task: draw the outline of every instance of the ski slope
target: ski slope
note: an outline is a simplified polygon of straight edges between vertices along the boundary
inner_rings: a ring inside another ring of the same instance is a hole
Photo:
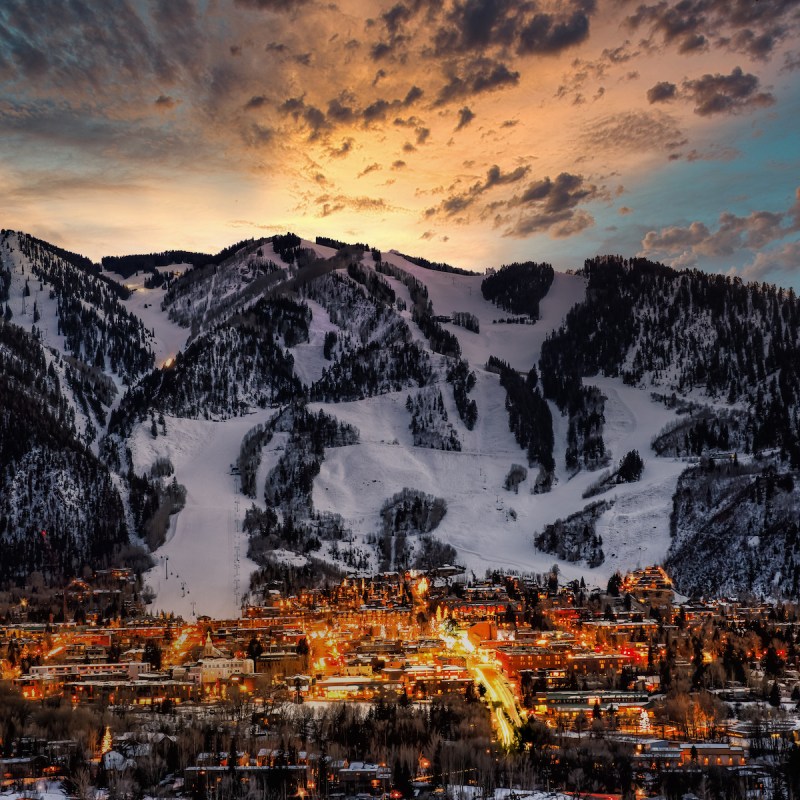
[[[556,482],[551,492],[539,496],[530,492],[537,472],[532,468],[516,494],[501,488],[512,463],[525,464],[525,455],[509,431],[504,392],[496,375],[483,369],[492,354],[525,371],[538,361],[542,342],[586,291],[581,277],[557,273],[550,291],[541,304],[541,319],[532,325],[495,324],[492,320],[507,316],[480,295],[481,278],[425,270],[390,252],[383,257],[425,282],[437,315],[468,310],[480,319],[479,335],[454,325],[445,325],[457,336],[478,380],[470,395],[478,404],[478,422],[471,432],[459,420],[450,386],[444,379],[445,359],[431,355],[449,420],[456,427],[463,449],[457,453],[414,447],[405,404],[408,390],[347,403],[311,405],[360,429],[360,441],[357,445],[327,449],[312,495],[315,511],[340,514],[353,532],[353,544],[372,552],[367,540],[380,530],[380,509],[385,500],[407,486],[447,499],[448,511],[434,536],[456,547],[459,562],[480,577],[491,567],[545,573],[557,559],[535,549],[532,537],[546,525],[571,514],[597,499],[584,500],[581,495],[600,473],[581,472],[572,478],[565,469],[566,421],[552,404],[556,445]],[[136,429],[133,453],[138,472],[149,467],[158,454],[171,457],[178,481],[187,487],[187,505],[174,519],[167,543],[155,553],[160,563],[146,577],[157,596],[154,606],[190,616],[194,612],[228,617],[238,612],[233,595],[236,501],[242,510],[253,501],[239,495],[228,467],[235,460],[242,437],[251,427],[269,418],[273,411],[260,411],[245,418],[222,421],[169,420],[167,436],[153,439],[147,425]],[[593,571],[582,564],[559,563],[565,578],[584,576],[591,582],[604,583],[612,573],[663,560],[669,545],[668,518],[677,477],[686,465],[677,460],[656,458],[650,449],[650,438],[674,417],[674,413],[652,401],[647,391],[626,386],[614,379],[591,378],[607,398],[604,438],[615,464],[629,449],[638,449],[647,463],[641,482],[617,487],[602,497],[615,502],[597,523],[607,560]],[[307,386],[319,377],[327,363],[321,351],[326,331],[336,330],[324,308],[313,301],[306,301],[312,313],[308,342],[292,347],[296,372]],[[181,344],[165,315],[154,310],[148,320],[157,342]],[[259,493],[269,468],[276,462],[285,435],[277,434],[264,453],[258,476]],[[247,543],[240,537],[240,583],[243,590],[255,565],[244,558]],[[305,557],[282,550],[275,558],[288,563]],[[406,286],[389,278],[399,297],[408,300]],[[424,339],[405,311],[414,340]]]
[[[512,315],[484,299],[480,288],[484,275],[469,276],[430,270],[415,265],[396,253],[390,252],[383,255],[383,259],[415,276],[427,286],[431,302],[437,315],[449,316],[458,310],[474,314],[479,320],[481,333],[477,334],[447,322],[443,326],[458,338],[464,356],[473,368],[485,364],[489,355],[495,355],[517,369],[527,372],[538,360],[542,343],[550,332],[560,326],[568,311],[584,298],[586,282],[583,277],[556,272],[552,286],[540,305],[540,319],[533,325],[495,323]],[[397,281],[391,284],[396,289]]]
[[[148,275],[138,273],[124,281],[124,285],[132,292],[131,297],[121,302],[129,311],[140,318],[152,337],[150,342],[155,358],[156,365],[163,366],[165,362],[172,359],[185,348],[190,334],[190,329],[182,327],[171,321],[161,309],[161,303],[166,293],[164,288],[147,288],[144,284]],[[183,272],[189,265],[182,264],[163,267],[161,271]],[[103,273],[121,283],[122,278],[114,273]]]
[[[237,478],[229,468],[236,460],[242,438],[255,425],[265,422],[275,413],[270,409],[254,414],[222,421],[191,420],[166,417],[167,435],[153,438],[147,424],[138,425],[130,440],[135,470],[140,474],[149,470],[157,457],[168,457],[175,468],[175,477],[187,490],[185,508],[173,516],[165,544],[155,552],[157,565],[145,575],[145,581],[156,594],[153,609],[173,612],[189,619],[204,614],[218,618],[231,618],[239,615],[240,601],[234,596],[235,550],[239,546],[239,599],[249,586],[249,576],[258,566],[246,557],[247,541],[240,529],[244,514],[251,501],[238,492]]]
[[[538,361],[542,343],[586,293],[584,278],[558,272],[540,308],[541,318],[533,325],[496,323],[509,315],[483,299],[479,288],[483,277],[424,270],[391,251],[382,257],[424,282],[437,315],[466,311],[479,318],[480,334],[448,323],[478,380],[470,395],[478,405],[478,424],[469,432],[458,417],[451,386],[445,381],[446,359],[433,353],[431,359],[450,423],[456,428],[463,449],[456,453],[414,447],[405,405],[409,390],[348,403],[312,405],[360,429],[360,441],[357,445],[327,449],[312,495],[315,511],[340,514],[353,532],[354,545],[373,551],[367,540],[380,530],[380,509],[385,500],[407,486],[447,499],[448,511],[434,536],[456,547],[459,562],[480,577],[489,567],[545,573],[557,559],[534,548],[533,537],[547,524],[571,514],[597,499],[584,500],[581,495],[599,474],[582,472],[573,477],[565,470],[566,421],[552,404],[556,445],[556,482],[550,494],[532,495],[535,467],[514,494],[501,488],[512,464],[526,464],[525,454],[509,431],[504,392],[497,375],[484,370],[491,354],[526,372]],[[137,473],[147,472],[159,456],[171,459],[177,481],[187,488],[186,507],[172,518],[166,541],[154,554],[156,565],[144,578],[155,594],[153,610],[171,611],[188,619],[204,614],[221,618],[237,616],[256,564],[246,558],[247,540],[239,531],[245,510],[254,501],[241,495],[231,470],[244,435],[257,424],[267,421],[275,412],[267,408],[241,418],[218,421],[166,418],[167,434],[153,437],[148,423],[137,425],[129,441]],[[585,575],[590,582],[604,583],[613,572],[663,560],[669,545],[668,521],[675,484],[685,464],[676,460],[655,458],[649,447],[650,438],[675,416],[651,400],[648,392],[608,378],[591,378],[607,398],[604,438],[615,464],[629,449],[638,449],[647,463],[641,482],[618,487],[602,497],[615,502],[597,523],[607,560],[593,571],[582,564],[558,564],[565,578]],[[176,325],[161,308],[164,289],[146,289],[143,276],[132,276],[125,283],[134,292],[124,305],[144,322],[159,366],[184,349],[190,339],[190,328]],[[307,386],[319,378],[329,362],[322,357],[325,333],[337,329],[322,306],[306,299],[312,314],[308,341],[291,348],[297,376]],[[243,258],[216,272],[200,290],[196,306],[208,309],[237,293],[237,281],[247,263]],[[263,453],[257,481],[259,500],[266,475],[281,454],[287,435],[278,432]],[[42,289],[40,307],[43,325],[55,330],[57,321]],[[283,549],[273,554],[278,562],[304,564],[305,556]],[[14,313],[25,317],[20,303],[22,272],[17,269]],[[408,290],[399,280],[387,278],[398,296],[410,306]],[[403,314],[416,341],[426,341],[407,310]],[[330,248],[303,242],[324,258],[335,254]],[[239,593],[235,594],[237,547]],[[363,264],[372,266],[367,253]]]

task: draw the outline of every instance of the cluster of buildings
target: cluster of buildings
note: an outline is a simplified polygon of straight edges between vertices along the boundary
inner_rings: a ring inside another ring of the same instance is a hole
[[[466,584],[461,568],[449,566],[426,574],[390,573],[349,577],[336,586],[288,594],[277,587],[266,593],[263,605],[247,608],[239,619],[183,621],[140,617],[112,625],[32,623],[18,617],[0,626],[0,653],[5,677],[12,677],[26,697],[34,701],[61,694],[76,704],[98,702],[131,707],[205,705],[245,697],[256,705],[277,696],[293,702],[367,701],[382,697],[417,702],[447,694],[486,695],[517,726],[532,716],[556,731],[608,730],[637,740],[635,766],[644,772],[712,765],[746,767],[746,748],[740,743],[683,742],[653,715],[652,698],[660,689],[659,665],[665,657],[665,645],[656,634],[670,628],[676,638],[691,636],[692,626],[718,615],[734,621],[765,614],[765,607],[734,603],[698,603],[676,606],[672,585],[663,570],[654,566],[628,575],[606,591],[591,591],[577,581],[560,587],[545,576],[537,580],[508,575]],[[249,777],[271,774],[268,753],[241,764],[222,763],[218,757],[202,759],[186,773],[186,782],[197,789],[232,768]],[[340,763],[328,778],[348,792],[371,791],[386,780],[379,765]]]

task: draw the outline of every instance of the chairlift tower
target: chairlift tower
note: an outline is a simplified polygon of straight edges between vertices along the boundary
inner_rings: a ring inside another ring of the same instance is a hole
[[[234,503],[235,507],[234,532],[233,535],[233,591],[234,609],[239,608],[240,600],[240,559],[241,555],[240,550],[239,527],[239,499],[237,498]]]

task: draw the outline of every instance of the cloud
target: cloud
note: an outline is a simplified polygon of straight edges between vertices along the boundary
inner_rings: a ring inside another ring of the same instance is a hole
[[[740,151],[733,147],[714,143],[703,151],[699,151],[693,148],[685,157],[688,162],[701,161],[718,161],[725,162],[734,160],[742,155]]]
[[[352,210],[364,213],[392,210],[390,206],[381,198],[362,196],[350,196],[342,194],[333,195],[325,194],[315,198],[315,204],[320,207],[318,216],[327,217],[344,210]]]
[[[521,54],[539,53],[544,54],[553,54],[580,43],[588,37],[589,31],[589,15],[586,9],[577,9],[567,16],[538,13],[521,29],[517,51]],[[592,11],[595,5],[587,3]]]
[[[170,96],[162,94],[158,96],[154,103],[157,108],[163,110],[169,110],[176,107],[181,102]]]
[[[329,101],[327,111],[327,118],[337,124],[346,124],[354,121],[358,115],[355,109],[350,105],[345,104],[347,101],[346,96],[343,95],[338,98],[333,99]]]
[[[800,69],[800,52],[795,52],[793,53],[786,53],[784,59],[784,64],[781,71],[784,72],[791,72]]]
[[[363,108],[358,107],[356,98],[349,92],[342,92],[339,96],[328,101],[326,112],[307,104],[304,96],[288,98],[277,108],[281,113],[291,116],[295,121],[304,125],[310,132],[310,138],[314,139],[337,126],[352,125],[360,122],[365,127],[385,121],[390,112],[413,105],[423,96],[423,90],[414,84],[407,92],[403,99],[387,100],[383,98],[375,99]],[[254,97],[245,107],[252,107]]]
[[[262,108],[267,105],[268,101],[264,95],[256,95],[258,96],[253,96],[246,102],[244,106],[244,110],[253,110]]]
[[[683,81],[683,90],[695,104],[694,112],[702,117],[720,113],[735,113],[757,107],[763,107],[771,105],[775,102],[772,94],[759,91],[759,80],[757,76],[743,73],[740,67],[735,67],[729,75],[717,74],[705,74],[701,78]]]
[[[757,253],[753,261],[741,268],[741,275],[748,280],[762,280],[768,276],[781,275],[795,279],[800,271],[800,241],[787,242],[775,249]]]
[[[556,238],[566,238],[581,232],[594,224],[594,218],[589,214],[585,212],[562,211],[554,214],[544,212],[522,215],[509,227],[504,231],[503,236],[513,238],[526,238],[535,234],[549,232]]]
[[[292,11],[305,4],[309,0],[234,0],[234,5],[244,8],[265,11],[285,12]]]
[[[423,96],[424,92],[420,87],[414,85],[409,90],[401,104],[402,106],[407,107],[418,101]]]
[[[348,137],[342,141],[342,142],[338,148],[329,148],[328,153],[331,157],[338,158],[342,158],[348,155],[353,149],[355,141],[353,137]]]
[[[249,127],[245,128],[242,132],[242,137],[245,143],[251,147],[259,147],[271,143],[274,136],[274,132],[271,128],[253,122]]]
[[[587,185],[582,176],[564,172],[559,174],[554,181],[547,177],[531,184],[520,197],[513,199],[509,204],[523,206],[540,203],[547,214],[557,214],[568,209],[573,208],[581,202],[594,198],[598,195],[597,187],[593,185]]]
[[[595,9],[595,0],[574,0],[562,3],[559,11],[548,11],[538,8],[535,3],[512,0],[455,0],[433,37],[434,51],[437,56],[472,53],[484,54],[491,50],[512,50],[521,55],[549,55],[556,54],[585,40],[589,35],[590,17]]]
[[[673,150],[686,144],[687,138],[671,116],[662,111],[637,110],[618,113],[594,119],[585,124],[581,132],[580,144],[591,151],[618,152],[646,152],[654,150]]]
[[[463,67],[458,74],[454,73],[450,75],[448,82],[439,90],[435,105],[441,105],[475,95],[517,85],[520,77],[520,73],[509,69],[505,63],[497,62],[487,59],[476,59]]]
[[[438,207],[427,210],[426,215],[431,216],[435,214],[440,214],[450,217],[467,209],[482,195],[495,187],[512,184],[522,180],[529,172],[529,166],[520,166],[509,172],[503,172],[498,165],[493,165],[487,172],[485,180],[475,182],[464,192],[452,195],[441,202]]]
[[[547,177],[532,182],[520,193],[486,202],[483,196],[496,188],[519,183],[528,176],[530,168],[526,165],[520,166],[509,172],[504,172],[496,164],[487,171],[485,180],[475,182],[466,191],[448,196],[437,206],[427,208],[425,218],[443,217],[452,222],[466,223],[476,216],[481,219],[493,218],[495,227],[504,227],[503,237],[524,238],[545,231],[554,238],[568,238],[594,225],[594,219],[589,213],[577,207],[582,203],[608,196],[606,192],[589,183],[581,176],[563,172],[553,179]]]
[[[357,178],[360,178],[372,172],[378,171],[382,169],[381,165],[376,162],[365,167],[362,171],[357,174]]]
[[[695,221],[687,226],[668,226],[658,231],[652,230],[646,233],[642,241],[642,253],[651,257],[702,256],[716,258],[729,257],[741,250],[757,250],[800,230],[800,188],[797,189],[794,205],[784,212],[754,211],[744,217],[727,212],[721,214],[716,229],[712,230],[703,222]]]
[[[663,81],[657,83],[647,91],[647,99],[650,104],[672,100],[676,97],[677,87],[674,83]]]
[[[547,177],[531,183],[520,196],[512,198],[507,205],[510,210],[518,210],[518,216],[502,234],[507,237],[524,238],[538,233],[547,232],[554,238],[567,238],[581,232],[594,225],[594,217],[584,210],[577,207],[581,204],[602,197],[607,198],[607,192],[593,184],[588,184],[583,176],[563,172],[554,179]]]
[[[465,106],[460,109],[459,114],[459,120],[455,130],[458,131],[470,124],[475,117],[475,115],[470,108]]]
[[[767,59],[778,44],[797,30],[796,4],[791,0],[692,0],[666,1],[658,0],[654,3],[638,5],[635,12],[626,18],[626,23],[633,31],[644,27],[652,38],[659,38],[664,46],[676,48],[681,54],[697,52],[712,46],[746,54],[754,59]]]

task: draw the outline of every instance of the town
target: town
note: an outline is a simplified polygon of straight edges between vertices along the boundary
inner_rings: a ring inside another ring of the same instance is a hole
[[[38,586],[2,595],[0,719],[0,777],[5,790],[29,793],[44,782],[59,783],[67,795],[87,799],[99,788],[113,798],[144,796],[346,798],[489,797],[512,791],[519,797],[551,789],[618,796],[782,796],[800,791],[800,678],[797,648],[797,606],[738,598],[705,602],[676,595],[668,575],[658,566],[613,576],[606,587],[591,588],[582,580],[563,583],[556,568],[544,576],[494,572],[479,580],[456,565],[423,572],[354,574],[323,588],[305,588],[278,580],[265,589],[260,605],[244,607],[238,620],[182,619],[148,613],[136,576],[128,569],[102,570],[72,581],[55,595]]]

